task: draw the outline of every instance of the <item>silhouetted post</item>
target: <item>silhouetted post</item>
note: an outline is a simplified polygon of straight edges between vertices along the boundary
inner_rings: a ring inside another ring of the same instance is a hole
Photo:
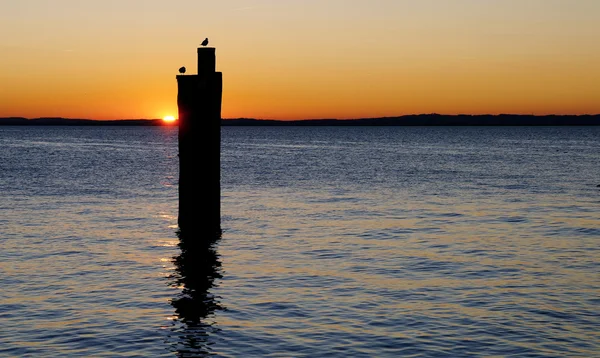
[[[177,99],[179,118],[179,157],[180,163],[179,186],[179,211],[178,224],[180,229],[190,231],[199,229],[206,233],[216,233],[220,231],[220,133],[222,90],[222,72],[216,72],[216,61],[215,48],[207,47],[198,48],[198,75],[177,75],[178,93]]]

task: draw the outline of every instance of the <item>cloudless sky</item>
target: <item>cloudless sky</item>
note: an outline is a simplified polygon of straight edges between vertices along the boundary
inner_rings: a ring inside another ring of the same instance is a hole
[[[179,66],[187,66],[189,75],[196,72],[196,49],[206,36],[217,50],[217,70],[224,72],[223,118],[251,117],[281,119],[374,117],[421,113],[455,114],[459,113],[582,114],[600,113],[600,0],[169,0],[0,0],[0,116],[55,116],[98,119],[155,118],[176,114],[176,77]]]

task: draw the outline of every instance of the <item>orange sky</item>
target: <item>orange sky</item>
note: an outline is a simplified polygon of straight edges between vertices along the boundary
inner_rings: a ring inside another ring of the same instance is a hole
[[[281,119],[373,117],[428,113],[600,114],[600,1],[592,0],[258,0],[209,2],[194,0],[169,1],[157,0],[64,0],[58,1],[20,0],[0,2],[0,116],[55,116],[98,119],[157,118],[176,114],[176,76],[178,67],[186,66],[189,73],[195,73],[197,47],[206,36],[217,49],[217,69],[224,75],[223,118],[247,117]]]

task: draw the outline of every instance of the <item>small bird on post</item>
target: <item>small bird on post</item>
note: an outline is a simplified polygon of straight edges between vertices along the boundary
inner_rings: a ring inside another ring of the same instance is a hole
[[[179,71],[182,75],[183,74],[186,72],[186,68],[185,67],[181,67],[180,69],[179,67]]]
[[[207,46],[209,41],[208,42],[208,38],[204,38],[206,39],[200,44],[203,46]]]

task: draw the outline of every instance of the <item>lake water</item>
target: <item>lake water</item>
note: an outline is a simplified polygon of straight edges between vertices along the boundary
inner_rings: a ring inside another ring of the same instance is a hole
[[[600,127],[222,127],[222,238],[208,249],[190,249],[181,244],[177,230],[178,192],[177,128],[163,127],[0,127],[0,357],[192,357],[209,355],[235,357],[600,357],[600,138]]]

